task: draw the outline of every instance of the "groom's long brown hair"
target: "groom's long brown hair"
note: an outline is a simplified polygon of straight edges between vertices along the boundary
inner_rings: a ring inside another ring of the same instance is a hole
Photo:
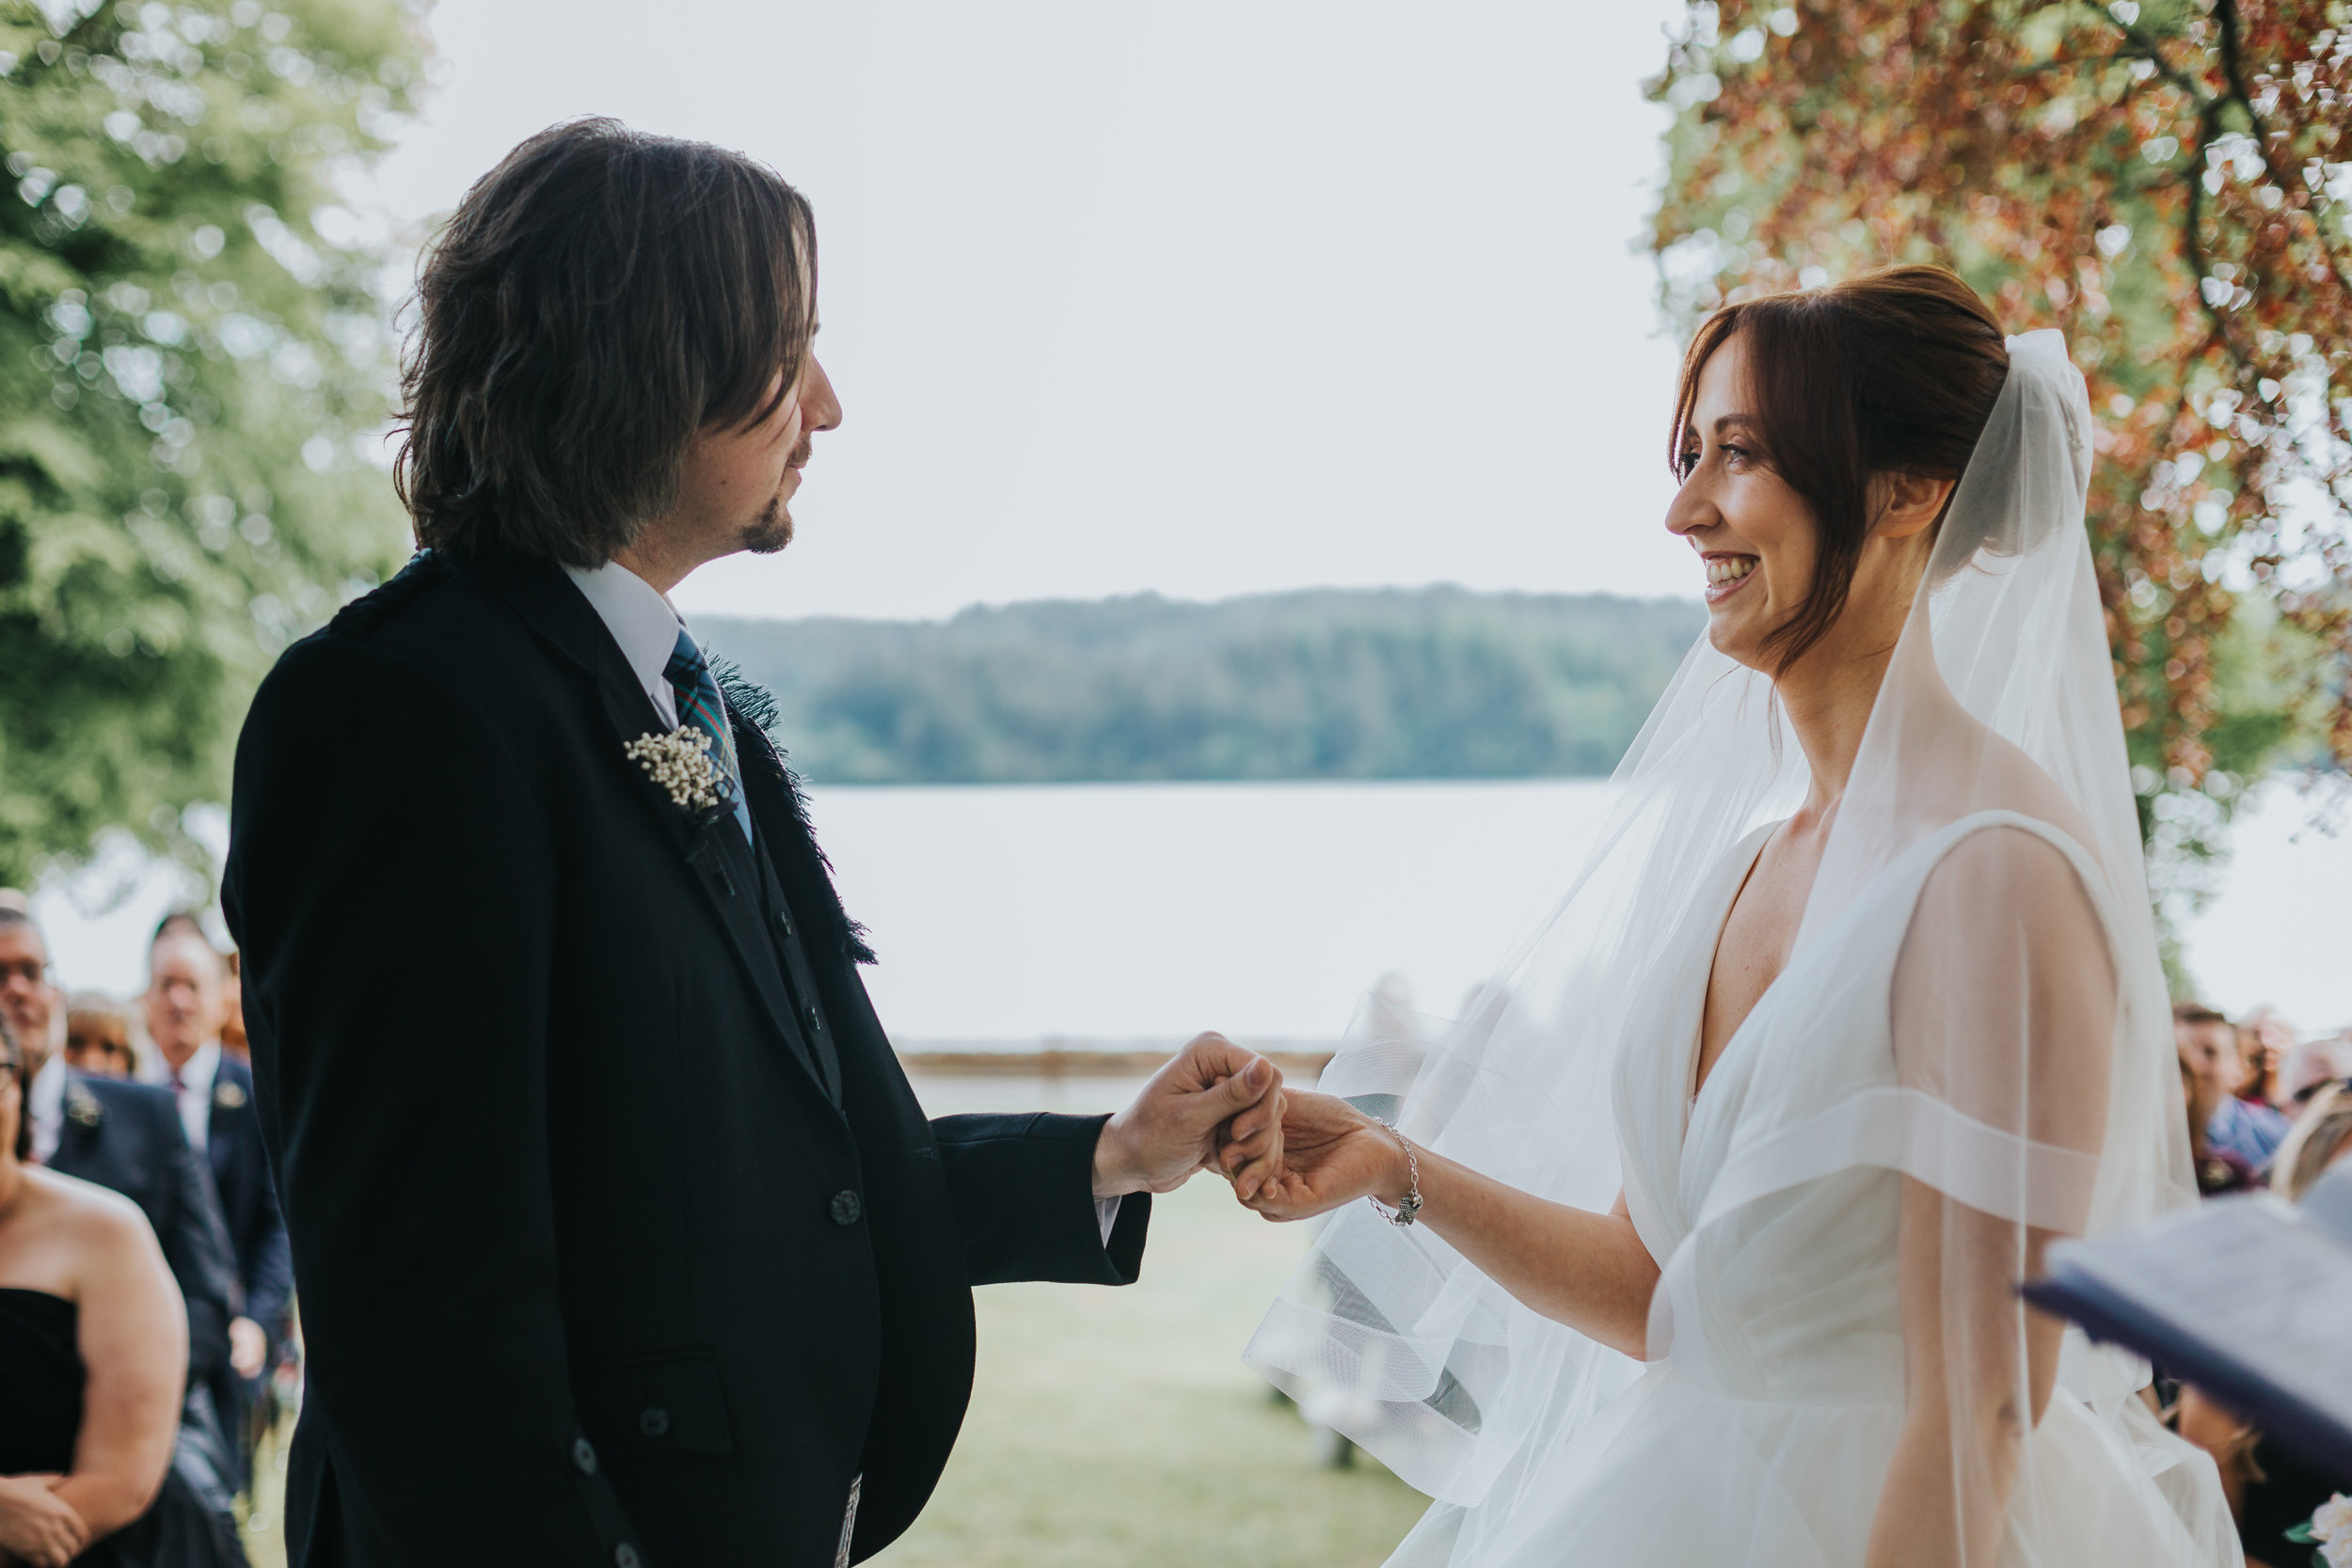
[[[394,477],[421,545],[458,555],[528,556],[584,566],[600,565],[674,499],[682,458],[697,432],[757,423],[789,393],[807,354],[816,276],[815,225],[807,201],[764,165],[714,146],[639,134],[609,119],[555,125],[520,144],[473,187],[427,250],[420,272],[417,323],[403,367],[405,436]]]

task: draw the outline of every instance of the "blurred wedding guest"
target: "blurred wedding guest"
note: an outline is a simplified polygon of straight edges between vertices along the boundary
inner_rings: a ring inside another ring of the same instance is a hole
[[[2292,1109],[2280,1077],[2286,1058],[2296,1043],[2296,1029],[2273,1007],[2265,1005],[2251,1011],[2237,1026],[2244,1078],[2238,1092],[2241,1099],[2275,1109],[2292,1117]]]
[[[224,954],[225,979],[222,1021],[219,1033],[222,1049],[228,1056],[249,1067],[250,1052],[245,1027],[242,999],[241,952],[231,948]]]
[[[2207,1136],[2216,1104],[2227,1091],[2213,1088],[2213,1075],[2193,1063],[2188,1049],[2181,1048],[2179,1064],[2186,1124],[2196,1180],[2201,1196],[2211,1196],[2226,1193],[2252,1190],[2259,1185],[2252,1166],[2235,1151],[2216,1148]]]
[[[2249,1568],[2291,1568],[2312,1560],[2307,1544],[2292,1542],[2284,1532],[2305,1521],[2341,1487],[2341,1478],[2317,1470],[2191,1386],[2183,1390],[2179,1413],[2180,1434],[2210,1451],[2217,1464]],[[2340,1085],[2327,1085],[2312,1099],[2274,1157],[2272,1190],[2298,1203],[2329,1167],[2352,1156],[2352,1091]]]
[[[91,991],[67,997],[64,1056],[70,1069],[88,1076],[125,1081],[135,1076],[136,1055],[132,1044],[130,1014],[108,998]]]
[[[30,1164],[27,1058],[5,1019],[0,1019],[0,1561],[53,1568],[239,1568],[246,1562],[227,1496],[206,1463],[201,1431],[183,1435],[183,1393],[187,1369],[186,1315],[154,1233],[136,1206],[104,1188]]]
[[[250,1449],[247,1416],[259,1392],[259,1382],[285,1334],[293,1287],[291,1251],[261,1137],[249,1066],[225,1055],[218,1034],[224,1013],[225,964],[195,920],[176,915],[161,925],[150,949],[150,986],[143,1000],[148,1035],[154,1050],[148,1075],[172,1094],[186,1137],[209,1168],[226,1222],[245,1310],[230,1323],[230,1366],[207,1378],[226,1433],[234,1436],[241,1483]]]
[[[2298,1203],[2328,1168],[2352,1155],[2352,1087],[2340,1082],[2322,1086],[2301,1112],[2273,1160],[2271,1188]]]
[[[40,928],[23,911],[0,904],[0,1011],[19,1039],[30,1078],[28,1117],[32,1162],[116,1191],[137,1204],[156,1235],[186,1307],[191,1377],[200,1384],[228,1367],[230,1323],[241,1308],[242,1297],[217,1198],[167,1094],[152,1086],[87,1076],[72,1070],[57,1049],[64,1030],[59,993],[49,978],[47,951]]]
[[[2299,1043],[2289,1053],[2280,1072],[2288,1108],[2293,1109],[2307,1105],[2317,1093],[2331,1084],[2352,1081],[2352,1037],[2342,1036]]]
[[[2201,1079],[2201,1099],[2213,1106],[2205,1139],[2214,1149],[2237,1155],[2257,1174],[2265,1167],[2288,1131],[2289,1119],[2272,1107],[2240,1097],[2246,1086],[2246,1069],[2236,1029],[2222,1013],[2198,1002],[2183,1002],[2174,1006],[2175,1041],[2183,1059]]]

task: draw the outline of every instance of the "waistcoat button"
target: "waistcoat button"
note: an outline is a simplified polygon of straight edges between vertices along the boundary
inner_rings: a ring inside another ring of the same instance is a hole
[[[658,1406],[647,1408],[641,1413],[639,1425],[642,1434],[650,1439],[659,1439],[666,1435],[671,1426],[671,1418],[666,1409]]]
[[[831,1201],[830,1212],[834,1222],[845,1227],[855,1225],[862,1216],[863,1207],[859,1195],[853,1191],[845,1190],[836,1194]]]
[[[572,1460],[577,1469],[584,1475],[594,1475],[597,1467],[597,1457],[590,1441],[583,1436],[576,1439],[571,1449]]]

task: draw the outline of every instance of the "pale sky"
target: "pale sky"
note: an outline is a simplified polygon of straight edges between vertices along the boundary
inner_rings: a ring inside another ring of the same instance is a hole
[[[974,602],[1149,591],[1194,599],[1317,584],[1423,584],[1696,594],[1700,575],[1664,531],[1663,428],[1677,354],[1660,327],[1651,263],[1635,249],[1658,179],[1664,110],[1640,100],[1678,0],[1186,0],[1186,4],[811,0],[439,0],[440,87],[374,184],[373,198],[409,224],[448,208],[514,142],[553,121],[591,112],[741,148],[771,163],[815,201],[824,262],[822,357],[848,407],[845,428],[822,439],[795,511],[802,538],[780,559],[718,562],[679,591],[690,611],[934,617]],[[907,792],[818,791],[852,904],[887,937],[904,987],[974,972],[961,1012],[933,1018],[901,996],[918,1034],[1188,1028],[1210,1016],[1237,1030],[1313,1031],[1387,963],[1410,959],[1427,1005],[1443,1008],[1480,953],[1460,952],[1458,911],[1515,913],[1508,890],[1422,882],[1334,924],[1326,900],[1365,842],[1445,844],[1476,821],[1365,822],[1381,792],[1339,790],[1337,825],[1258,858],[1250,895],[1330,947],[1326,979],[1301,992],[1295,942],[1255,971],[1220,946],[1215,919],[1157,939],[1152,960],[1176,975],[1217,978],[1178,1020],[1113,952],[1055,968],[1100,982],[1083,995],[1009,982],[1028,957],[971,937],[1003,930],[1000,875],[937,876],[942,854],[984,852],[960,832],[926,840],[883,809]],[[2243,816],[2222,895],[2187,931],[2196,972],[2225,1007],[2275,1000],[2309,1028],[2348,1017],[2325,896],[2352,843],[2303,835],[2293,803]],[[70,983],[135,989],[145,930],[185,889],[120,845],[83,879],[44,889],[40,906]],[[1089,911],[1089,937],[1169,926],[1162,881],[1140,873],[1113,890],[1133,908]],[[1080,909],[1105,885],[1082,858],[1042,904]],[[1057,863],[1051,834],[1011,858],[1032,880]]]
[[[514,142],[554,120],[592,113],[742,149],[778,167],[817,207],[822,270],[820,354],[848,411],[844,428],[822,438],[794,510],[801,538],[782,558],[716,562],[679,590],[690,612],[938,616],[971,603],[1152,591],[1190,599],[1313,585],[1423,584],[1695,595],[1700,579],[1687,549],[1665,538],[1664,423],[1677,350],[1661,325],[1652,263],[1636,248],[1659,178],[1664,109],[1642,102],[1639,81],[1661,67],[1673,0],[1405,5],[1389,0],[1194,0],[1182,5],[675,0],[657,8],[588,0],[442,0],[430,24],[443,60],[424,118],[382,168],[372,198],[405,220],[445,210]]]

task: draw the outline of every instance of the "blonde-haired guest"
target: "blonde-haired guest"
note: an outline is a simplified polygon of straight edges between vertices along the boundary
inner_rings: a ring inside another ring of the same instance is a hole
[[[64,1056],[69,1068],[87,1075],[126,1081],[136,1076],[137,1057],[133,1041],[131,1017],[128,1008],[96,992],[79,992],[67,997]]]
[[[2338,1081],[2320,1089],[2299,1114],[2296,1122],[2273,1160],[2271,1188],[2291,1200],[2299,1201],[2328,1169],[2352,1153],[2352,1087]]]

